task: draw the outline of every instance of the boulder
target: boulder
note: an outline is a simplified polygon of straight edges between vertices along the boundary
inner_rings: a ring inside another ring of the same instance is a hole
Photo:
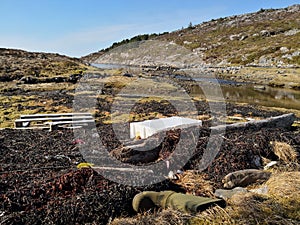
[[[221,198],[225,200],[229,199],[234,195],[240,193],[246,193],[249,191],[246,189],[241,187],[237,187],[235,188],[230,190],[222,189],[217,189],[214,194],[217,198]]]

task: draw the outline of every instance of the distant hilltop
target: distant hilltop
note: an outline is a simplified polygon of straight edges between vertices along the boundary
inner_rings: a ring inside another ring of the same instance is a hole
[[[191,24],[187,27],[173,32],[160,34],[141,35],[115,43],[109,48],[88,55],[81,58],[85,61],[92,63],[124,64],[128,65],[151,66],[196,67],[205,65],[224,66],[267,66],[296,67],[300,67],[300,5],[299,4],[281,9],[261,9],[258,12],[215,19],[198,25]]]
[[[61,55],[54,53],[32,52],[28,52],[23,50],[13,49],[0,48],[0,82],[6,82],[16,80],[16,81],[21,80],[24,82],[33,83],[44,81],[45,82],[50,80],[48,79],[53,79],[53,82],[69,80],[73,77],[81,75],[85,71],[89,69],[89,68],[81,59],[73,58],[67,56]]]

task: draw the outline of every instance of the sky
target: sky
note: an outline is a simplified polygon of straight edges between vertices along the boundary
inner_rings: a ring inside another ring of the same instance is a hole
[[[0,48],[13,48],[41,52],[52,52],[75,57],[80,57],[110,46],[114,43],[141,34],[145,34],[169,32],[186,27],[191,23],[195,25],[203,22],[222,17],[246,13],[255,12],[261,9],[273,8],[274,9],[286,7],[295,4],[300,4],[299,0],[250,0],[246,1],[236,0],[210,0],[208,1],[200,0],[86,0],[0,0]]]

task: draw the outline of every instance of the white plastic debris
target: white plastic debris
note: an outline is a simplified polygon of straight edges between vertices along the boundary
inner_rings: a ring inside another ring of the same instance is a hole
[[[267,170],[278,164],[278,162],[276,161],[272,161],[270,162],[266,165],[264,166],[264,170]]]
[[[134,122],[130,123],[130,138],[141,138],[143,139],[161,131],[174,129],[177,128],[184,128],[192,126],[202,126],[202,121],[188,118],[173,116],[175,117],[162,118],[158,119],[148,120],[140,122]]]
[[[168,174],[168,178],[171,180],[178,180],[178,176],[172,171],[171,170]]]

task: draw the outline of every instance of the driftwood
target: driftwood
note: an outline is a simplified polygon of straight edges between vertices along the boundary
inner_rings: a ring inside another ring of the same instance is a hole
[[[222,181],[224,185],[224,188],[226,188],[230,189],[236,187],[245,187],[251,184],[257,183],[261,183],[269,179],[271,175],[271,172],[254,169],[247,169],[243,170],[237,171],[227,174]]]
[[[117,159],[125,163],[140,164],[153,162],[159,158],[160,151],[162,147],[158,145],[161,141],[163,136],[165,136],[165,133],[159,133],[146,139],[136,140],[131,141],[116,149],[115,149],[109,153]],[[295,119],[295,114],[285,114],[282,115],[261,120],[257,120],[246,122],[241,122],[233,124],[215,126],[210,128],[211,132],[211,135],[216,135],[227,132],[232,131],[244,130],[249,129],[256,131],[262,128],[267,128],[265,127],[274,128],[286,128],[290,127],[293,123]]]
[[[262,128],[287,128],[291,126],[294,122],[296,118],[294,114],[290,113],[291,114],[286,114],[261,120],[255,120],[247,122],[242,122],[226,125],[222,125],[211,127],[211,131],[214,133],[224,132],[224,130],[228,131],[243,130],[247,129],[258,130]]]

